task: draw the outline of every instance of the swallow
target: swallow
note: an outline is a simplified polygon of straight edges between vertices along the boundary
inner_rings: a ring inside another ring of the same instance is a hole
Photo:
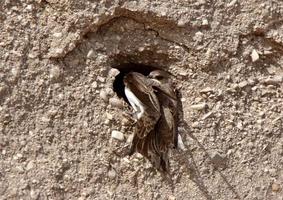
[[[136,119],[136,123],[134,136],[130,150],[129,155],[131,155],[135,152],[139,152],[149,160],[155,167],[161,171],[168,171],[169,165],[168,153],[170,148],[177,147],[177,126],[176,128],[177,120],[177,97],[172,83],[171,82],[169,73],[161,70],[154,70],[147,77],[137,72],[129,72],[124,78],[125,90],[125,94],[130,104],[134,111],[134,118]]]
[[[134,118],[136,121],[136,130],[137,130],[135,134],[137,135],[139,139],[143,139],[147,136],[149,132],[153,130],[157,122],[160,117],[160,107],[159,102],[156,96],[152,87],[153,81],[152,81],[141,74],[136,72],[129,72],[124,78],[125,94],[130,104],[134,110]]]
[[[177,130],[178,116],[178,104],[176,92],[172,83],[170,74],[164,71],[160,70],[155,70],[150,73],[148,77],[158,83],[153,85],[156,95],[159,101],[160,107],[160,118],[157,123],[155,127],[155,144],[161,158],[160,167],[166,172],[169,168],[169,164],[168,155],[170,148],[177,148],[178,144],[178,134]]]

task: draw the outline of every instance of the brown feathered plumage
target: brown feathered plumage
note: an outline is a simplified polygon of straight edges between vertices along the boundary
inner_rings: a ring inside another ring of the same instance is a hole
[[[177,98],[171,82],[169,74],[160,70],[156,70],[151,72],[147,78],[141,74],[134,72],[129,73],[124,79],[125,87],[125,92],[128,91],[128,96],[126,92],[127,97],[135,111],[138,112],[137,122],[130,152],[131,156],[135,151],[140,153],[151,161],[152,164],[158,169],[162,171],[168,171],[169,167],[168,152],[170,148],[177,147],[177,126],[176,128],[177,120]],[[144,109],[144,112],[139,112],[138,106],[134,103],[141,104]],[[139,101],[138,103],[129,92],[129,89]]]
[[[178,119],[177,114],[177,97],[168,73],[160,70],[156,70],[150,73],[149,78],[155,80],[158,84],[153,86],[156,95],[159,101],[160,107],[160,118],[155,128],[156,136],[155,141],[156,139],[156,143],[160,156],[162,157],[161,161],[161,166],[165,171],[169,168],[168,151],[172,148],[177,148],[178,137],[177,132],[177,123]]]
[[[125,76],[124,80],[125,88],[125,92],[128,100],[134,109],[135,111],[135,119],[137,120],[135,133],[139,139],[145,138],[151,130],[153,130],[155,125],[160,117],[160,106],[157,98],[152,87],[152,81],[148,79],[143,75],[139,73],[135,72],[131,72]]]

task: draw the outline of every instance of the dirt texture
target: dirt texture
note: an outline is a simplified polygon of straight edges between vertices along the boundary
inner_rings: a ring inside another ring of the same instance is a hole
[[[283,199],[283,2],[279,0],[143,0],[137,1],[113,0],[89,1],[69,0],[1,0],[0,7],[0,199],[167,199],[220,200],[233,199],[272,200]],[[132,70],[141,70],[146,65],[163,69],[172,72],[174,81],[182,96],[184,122],[180,123],[179,131],[185,147],[171,152],[171,180],[167,180],[139,154],[129,157],[123,153],[128,148],[132,129],[122,112],[130,110],[127,105],[113,90],[113,83],[118,71],[112,68],[126,63],[132,63]]]

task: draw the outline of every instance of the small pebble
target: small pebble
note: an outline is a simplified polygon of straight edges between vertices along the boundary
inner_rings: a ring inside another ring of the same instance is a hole
[[[196,97],[195,99],[195,103],[198,103],[202,101],[202,98],[200,97]]]
[[[209,24],[207,19],[203,19],[202,22],[203,27],[204,26],[208,26],[208,24]]]
[[[213,112],[211,112],[213,111],[209,112],[202,117],[202,120],[204,120],[210,117],[211,115],[212,117]]]
[[[41,116],[41,121],[45,123],[49,123],[50,122],[50,118],[47,116],[43,116],[42,118]]]
[[[111,134],[111,137],[116,139],[122,141],[124,140],[124,136],[122,132],[115,130],[113,130]]]
[[[110,124],[110,120],[108,119],[107,118],[104,122],[105,125],[109,125]]]
[[[186,23],[187,22],[182,19],[181,19],[179,20],[178,21],[177,26],[180,27],[185,27]]]
[[[129,119],[125,117],[123,117],[121,121],[122,126],[126,126],[129,122]]]
[[[238,84],[239,88],[243,88],[247,86],[248,86],[248,82],[247,81],[243,81]]]
[[[26,169],[27,171],[31,170],[34,166],[34,162],[32,161],[31,161],[27,164]]]
[[[186,100],[186,98],[181,98],[181,100],[180,98],[181,102],[185,102]]]
[[[195,110],[203,110],[207,108],[209,106],[205,103],[199,103],[201,104],[192,105],[191,108]]]
[[[272,186],[272,191],[274,192],[278,192],[280,189],[280,185],[277,183],[273,183]]]
[[[229,156],[234,153],[235,150],[231,149],[229,149],[226,154],[228,156]]]
[[[97,76],[97,80],[100,82],[104,83],[106,79],[104,78],[106,77]]]
[[[116,171],[113,169],[112,169],[108,172],[108,176],[110,179],[114,179],[116,176]]]
[[[93,58],[94,56],[94,52],[92,48],[91,51],[90,49],[87,55],[87,58]]]
[[[60,68],[57,66],[52,66],[50,69],[50,74],[49,75],[51,80],[55,80],[59,78],[60,76]]]
[[[114,92],[112,88],[108,87],[107,88],[106,86],[105,91],[107,94],[107,95],[112,96],[114,95]]]
[[[259,55],[257,51],[254,49],[253,49],[251,54],[252,62],[254,62],[258,60],[259,59]]]
[[[55,55],[59,55],[63,54],[64,50],[63,48],[56,48],[55,50],[54,48],[54,53]],[[52,53],[53,53],[53,52],[52,51]]]
[[[168,198],[168,200],[176,200],[176,197],[175,197],[171,195],[169,195]]]
[[[142,52],[146,49],[143,47],[139,47],[138,50],[140,52]]]
[[[26,10],[31,11],[32,11],[33,7],[30,3],[28,6],[27,4]]]
[[[270,50],[264,50],[263,54],[266,55],[271,55],[273,52]]]
[[[167,14],[167,10],[163,9],[160,11],[161,16],[166,16]]]
[[[204,34],[202,32],[198,31],[199,32],[196,32],[193,38],[195,41],[200,42],[204,39],[203,38]]]
[[[269,74],[273,74],[272,75],[276,73],[277,68],[273,65],[270,66],[265,69],[267,70]]]
[[[140,159],[143,159],[143,155],[140,153],[136,153],[136,157]]]
[[[15,78],[19,76],[20,72],[20,71],[19,67],[15,67],[11,69],[11,74],[14,76],[12,77],[16,77]]]
[[[239,88],[239,85],[236,83],[232,84],[231,83],[231,88],[235,90]]]
[[[227,4],[227,7],[231,7],[235,5],[237,1],[238,0],[232,0],[231,2]]]
[[[39,195],[39,192],[33,189],[30,190],[30,195],[31,199],[38,199]]]
[[[1,84],[0,85],[0,96],[4,95],[6,92],[8,88],[7,85]]]
[[[273,177],[277,176],[277,174],[278,174],[276,169],[274,168],[270,168],[269,170],[269,174]]]
[[[117,76],[120,72],[119,70],[115,68],[111,68],[108,73],[108,76],[112,78]]]
[[[15,169],[17,170],[17,172],[21,174],[25,172],[24,168],[23,167],[18,165],[18,167],[17,165]]]
[[[200,123],[198,122],[194,122],[191,124],[192,128],[196,128],[200,127]]]
[[[207,93],[215,91],[212,89],[213,88],[208,87],[205,88],[200,91],[200,93]]]
[[[178,135],[178,144],[177,144],[179,149],[183,150],[184,152],[186,149],[186,148],[184,144],[181,136],[180,135],[179,133]]]
[[[128,164],[132,162],[126,157],[125,157],[121,160]]]
[[[122,100],[115,97],[113,97],[109,99],[109,104],[114,107],[121,108],[123,108],[123,101]]]
[[[100,98],[106,102],[108,101],[108,96],[105,90],[101,90],[99,96],[100,94]]]
[[[207,2],[204,0],[198,0],[197,3],[199,5],[203,5]]]
[[[259,115],[261,118],[265,117],[265,113],[266,112],[262,111],[260,113],[259,111]]]
[[[94,81],[91,85],[92,88],[96,89],[98,85],[96,81]]]
[[[109,120],[113,120],[113,115],[109,113],[106,113],[106,118]]]
[[[239,130],[243,130],[243,123],[240,121],[239,121],[236,126]]]
[[[53,36],[57,38],[61,38],[63,34],[60,32],[56,32],[58,33],[54,33]]]
[[[182,76],[187,76],[188,74],[186,71],[182,71],[178,74]]]

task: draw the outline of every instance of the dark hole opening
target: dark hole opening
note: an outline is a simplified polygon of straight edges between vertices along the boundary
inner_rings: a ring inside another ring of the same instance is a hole
[[[120,72],[115,78],[114,82],[113,83],[113,89],[119,97],[122,97],[128,104],[128,101],[125,95],[124,90],[125,85],[124,87],[123,79],[126,74],[130,72],[138,72],[146,76],[152,71],[160,68],[142,64],[129,63],[123,64],[117,66],[113,66],[113,68],[115,68],[119,70]]]

